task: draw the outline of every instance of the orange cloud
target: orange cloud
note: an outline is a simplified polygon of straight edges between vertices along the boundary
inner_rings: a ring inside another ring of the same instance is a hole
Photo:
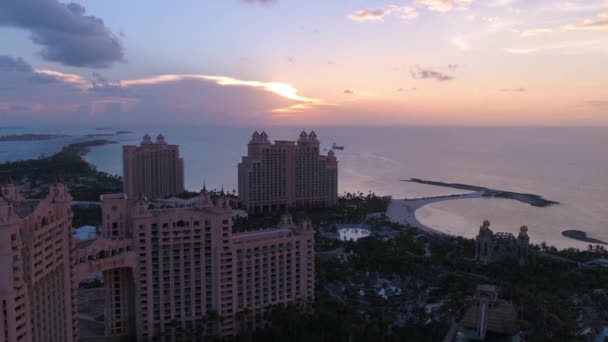
[[[551,29],[543,28],[534,28],[532,29],[527,29],[520,32],[520,36],[523,37],[528,37],[535,36],[540,34],[549,33],[553,31]]]
[[[441,12],[446,12],[450,11],[455,7],[465,8],[472,3],[472,0],[416,0],[416,4],[421,5],[427,6],[429,10]]]
[[[384,17],[390,14],[396,13],[403,19],[412,19],[417,18],[419,14],[414,8],[406,6],[401,6],[391,5],[383,8],[371,9],[362,9],[348,15],[348,19],[359,22],[374,21],[383,21]]]
[[[125,87],[140,85],[151,85],[168,82],[175,82],[190,79],[195,79],[212,81],[219,85],[226,86],[244,86],[248,87],[261,88],[265,90],[276,94],[285,98],[297,101],[314,103],[319,102],[319,100],[298,95],[297,90],[293,85],[287,83],[277,82],[270,82],[250,81],[240,80],[235,78],[223,76],[215,76],[191,74],[187,74],[183,75],[162,75],[141,79],[119,81],[118,86]]]
[[[608,30],[608,12],[597,15],[599,16],[597,20],[590,19],[585,19],[582,23],[578,24],[563,26],[563,30]]]
[[[74,84],[83,91],[91,87],[91,84],[80,76],[75,74],[67,74],[52,70],[44,69],[36,69],[33,73],[49,76],[60,80],[67,83]]]

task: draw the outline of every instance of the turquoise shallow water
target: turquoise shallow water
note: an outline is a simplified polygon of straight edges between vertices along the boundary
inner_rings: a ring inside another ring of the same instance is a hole
[[[495,229],[516,232],[521,224],[528,224],[533,242],[546,241],[560,247],[587,245],[561,236],[561,231],[567,229],[580,229],[588,232],[591,237],[608,241],[608,159],[605,152],[608,148],[608,133],[606,128],[483,128],[415,127],[384,128],[320,127],[315,130],[326,149],[334,142],[345,146],[345,151],[336,151],[340,166],[339,191],[374,191],[381,194],[391,194],[397,198],[428,196],[457,193],[456,190],[403,182],[399,179],[416,178],[463,183],[519,192],[535,193],[563,204],[547,208],[538,208],[513,201],[496,199],[460,200],[437,203],[424,207],[417,212],[418,218],[426,225],[454,234],[474,236],[483,218],[490,218]],[[209,127],[135,128],[115,127],[108,131],[99,131],[92,128],[36,128],[0,129],[0,135],[27,133],[62,133],[76,136],[128,129],[136,133],[115,137],[125,144],[136,144],[147,131],[153,136],[162,131],[169,142],[180,144],[186,167],[187,188],[194,190],[200,189],[205,181],[208,187],[224,188],[229,191],[237,187],[236,166],[246,149],[246,143],[255,128],[241,127]],[[39,142],[0,142],[0,160],[25,159],[55,152],[74,138]],[[117,174],[121,173],[120,143],[95,148],[85,157],[101,170]],[[265,127],[271,139],[296,139],[302,128]]]

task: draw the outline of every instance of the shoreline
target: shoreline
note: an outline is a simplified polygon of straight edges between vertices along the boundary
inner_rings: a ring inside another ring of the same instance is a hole
[[[392,199],[387,209],[386,215],[392,223],[393,222],[412,226],[428,233],[439,236],[454,236],[434,228],[430,227],[421,223],[416,216],[416,210],[426,205],[438,202],[452,200],[463,199],[484,198],[483,193],[479,191],[469,193],[420,198],[408,199]]]

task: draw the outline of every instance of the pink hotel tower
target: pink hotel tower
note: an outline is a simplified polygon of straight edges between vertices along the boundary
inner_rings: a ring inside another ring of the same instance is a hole
[[[87,240],[72,238],[71,213],[71,198],[65,185],[53,184],[46,199],[26,200],[19,194],[15,185],[7,184],[0,187],[0,266],[4,273],[0,281],[0,299],[2,303],[0,322],[0,341],[78,341],[76,292],[79,282],[96,273],[103,272],[106,306],[106,335],[144,341],[157,337],[167,341],[177,341],[187,337],[196,342],[204,335],[233,336],[241,329],[254,329],[264,324],[262,313],[271,305],[293,303],[305,305],[314,299],[314,231],[309,220],[304,220],[296,225],[288,214],[282,217],[277,227],[237,233],[232,232],[232,210],[226,197],[212,198],[204,188],[197,197],[187,200],[150,201],[144,196],[134,197],[123,194],[101,195],[102,217],[101,236]]]
[[[248,153],[238,165],[238,184],[239,200],[250,213],[260,213],[284,210],[291,207],[328,206],[335,205],[337,201],[338,187],[338,163],[333,150],[329,151],[327,155],[320,155],[320,143],[314,130],[307,134],[304,130],[297,141],[291,141],[279,140],[271,143],[266,132],[259,133],[254,132],[248,145]]]
[[[135,146],[129,145],[123,146],[123,167],[124,193],[130,197],[136,197],[142,194],[147,197],[153,199],[184,192],[184,168],[183,159],[180,158],[178,145],[169,145],[162,134],[158,135],[154,143],[150,136],[146,133],[140,146]]]

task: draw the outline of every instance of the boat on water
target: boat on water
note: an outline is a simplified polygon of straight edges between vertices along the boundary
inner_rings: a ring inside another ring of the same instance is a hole
[[[344,146],[340,146],[338,145],[334,142],[331,147],[333,148],[331,149],[338,150],[344,150]]]

